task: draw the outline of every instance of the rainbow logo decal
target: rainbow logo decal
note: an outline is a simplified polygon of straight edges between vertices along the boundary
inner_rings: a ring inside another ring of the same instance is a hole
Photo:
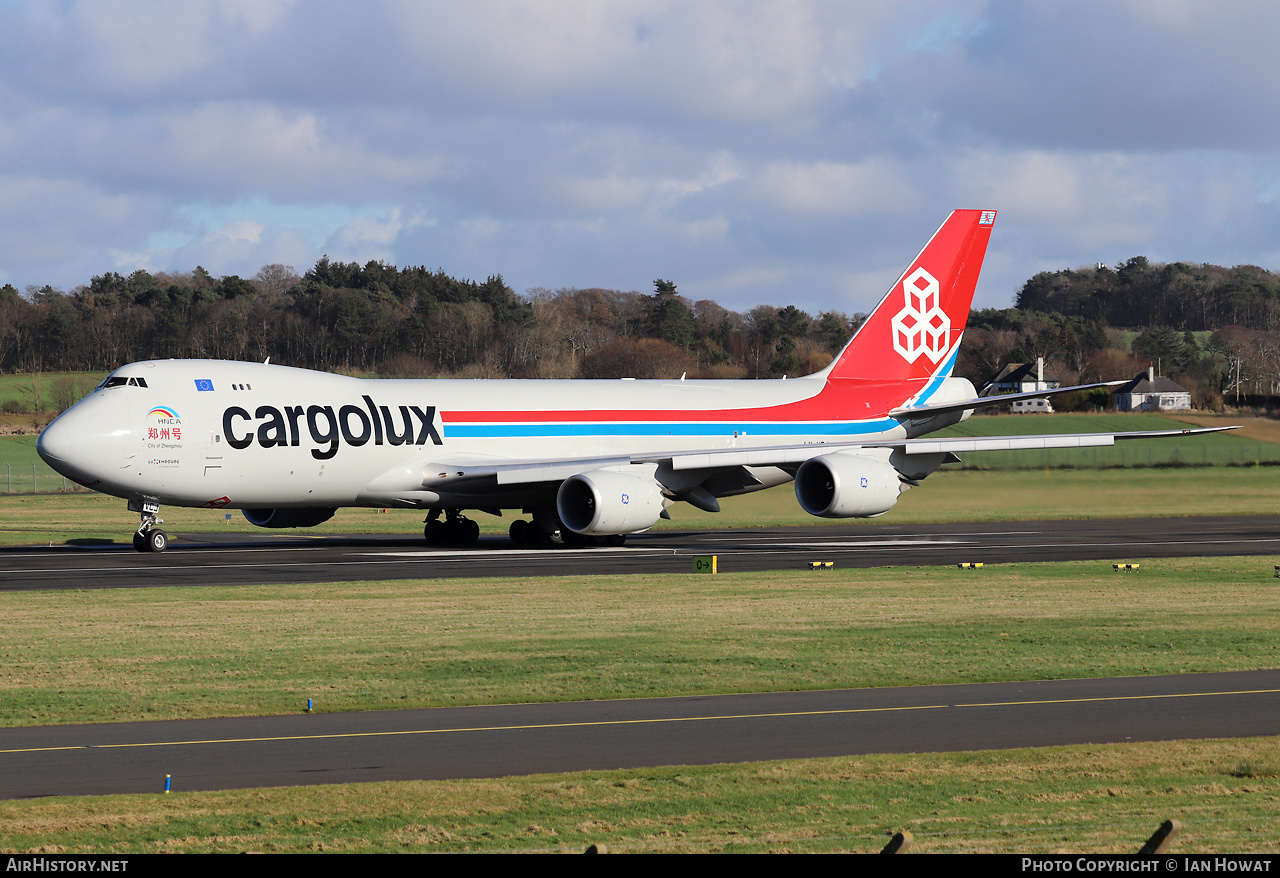
[[[169,407],[159,406],[152,409],[147,415],[148,418],[155,416],[177,420],[179,417],[175,410]]]

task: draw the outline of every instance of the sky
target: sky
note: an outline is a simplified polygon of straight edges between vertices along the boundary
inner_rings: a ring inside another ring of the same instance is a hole
[[[851,312],[870,309],[954,207],[999,209],[975,306],[1008,307],[1021,284],[1035,273],[1130,258],[1280,267],[1280,68],[1274,57],[1280,3],[1128,0],[1097,2],[626,2],[488,2],[235,0],[11,2],[0,5],[0,32],[9,34],[0,61],[0,283],[72,289],[107,271],[207,271],[251,277],[265,264],[285,262],[303,274],[318,258],[424,266],[475,280],[500,273],[515,290],[599,287],[650,292],[655,278],[672,279],[683,295],[743,311],[760,304]]]

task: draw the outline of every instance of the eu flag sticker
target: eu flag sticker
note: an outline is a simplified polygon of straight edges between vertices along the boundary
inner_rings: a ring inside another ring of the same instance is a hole
[[[211,379],[195,379],[195,384],[197,391],[213,391],[214,387]]]

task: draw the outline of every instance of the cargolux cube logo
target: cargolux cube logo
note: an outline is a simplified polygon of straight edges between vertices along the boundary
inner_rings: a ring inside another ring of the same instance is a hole
[[[940,305],[939,282],[923,268],[918,268],[902,282],[906,305],[892,320],[893,346],[909,363],[914,363],[922,353],[936,365],[948,352],[950,345],[950,319]]]

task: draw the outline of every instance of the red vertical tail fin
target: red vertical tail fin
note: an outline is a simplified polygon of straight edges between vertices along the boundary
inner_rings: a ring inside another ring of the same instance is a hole
[[[996,210],[955,210],[907,268],[839,355],[820,375],[829,379],[850,378],[883,383],[923,381],[950,374],[969,311],[996,214]]]

